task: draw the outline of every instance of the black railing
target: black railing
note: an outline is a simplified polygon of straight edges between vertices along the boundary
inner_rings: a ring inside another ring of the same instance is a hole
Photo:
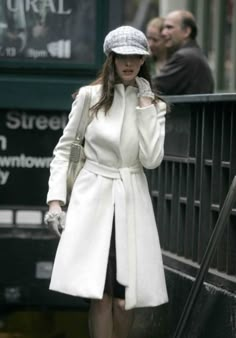
[[[156,215],[165,264],[178,269],[190,271],[200,263],[207,245],[208,241],[216,223],[220,209],[236,171],[236,95],[207,95],[170,97],[166,98],[171,104],[171,111],[167,118],[166,128],[165,157],[163,163],[159,168],[148,173],[153,202]],[[230,286],[236,285],[236,206],[234,206],[228,224],[217,248],[211,267],[211,280],[223,282],[228,280]]]

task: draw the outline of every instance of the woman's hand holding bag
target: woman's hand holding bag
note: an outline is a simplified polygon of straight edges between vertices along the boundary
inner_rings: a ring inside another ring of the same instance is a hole
[[[64,230],[65,226],[65,217],[66,215],[64,211],[62,211],[60,204],[58,201],[52,201],[51,203],[50,201],[49,211],[45,214],[44,221],[45,223],[51,231],[59,237],[61,236],[61,232]]]

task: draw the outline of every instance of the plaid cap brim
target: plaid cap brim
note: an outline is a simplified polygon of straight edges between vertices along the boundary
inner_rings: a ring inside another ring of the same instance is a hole
[[[125,46],[121,46],[123,47],[118,47],[110,49],[114,52],[114,53],[124,55],[149,55],[149,52],[139,48],[135,47]]]

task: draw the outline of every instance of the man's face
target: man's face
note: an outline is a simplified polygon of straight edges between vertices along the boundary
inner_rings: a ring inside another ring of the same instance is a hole
[[[167,16],[164,22],[164,27],[162,31],[162,35],[164,39],[166,48],[171,49],[177,49],[181,47],[185,42],[188,37],[189,34],[188,29],[183,29],[181,26],[181,16],[177,13],[173,12],[168,15]]]

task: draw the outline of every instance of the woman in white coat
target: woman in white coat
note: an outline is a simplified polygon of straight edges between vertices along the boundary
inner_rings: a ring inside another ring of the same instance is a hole
[[[71,144],[75,136],[78,124],[82,115],[85,96],[89,93],[91,102],[89,111],[93,118],[86,129],[84,146],[86,161],[75,182],[67,211],[65,226],[58,246],[49,289],[72,295],[89,298],[91,302],[89,318],[91,337],[96,338],[127,338],[133,323],[134,307],[158,306],[168,301],[162,258],[157,229],[147,182],[143,168],[156,168],[162,162],[165,131],[165,121],[166,105],[152,92],[144,56],[148,55],[148,44],[143,32],[129,26],[122,26],[110,32],[106,37],[104,43],[104,51],[107,57],[100,75],[95,82],[80,89],[73,104],[68,123],[54,151],[54,158],[52,162],[47,199],[49,210],[45,220],[58,233],[56,226],[60,226],[62,211],[61,207],[66,203],[66,178]]]

